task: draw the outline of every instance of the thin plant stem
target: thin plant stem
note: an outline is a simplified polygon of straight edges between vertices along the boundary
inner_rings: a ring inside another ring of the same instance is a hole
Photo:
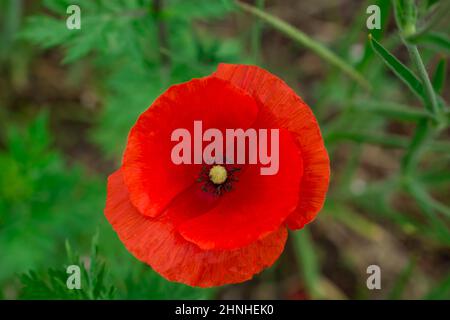
[[[442,20],[448,13],[450,9],[450,0],[444,0],[435,10],[435,11],[431,17],[419,28],[419,30],[412,35],[407,37],[407,40],[413,40],[419,38],[430,30]]]
[[[310,50],[332,65],[338,68],[362,87],[369,91],[371,90],[371,85],[359,72],[337,55],[326,47],[321,43],[311,38],[306,34],[280,19],[269,14],[253,6],[237,1],[236,0],[237,5],[243,10],[261,19],[276,29]]]
[[[417,165],[419,161],[419,157],[423,150],[425,145],[426,141],[428,141],[432,134],[430,125],[428,120],[423,120],[418,123],[413,138],[402,160],[402,166],[403,174],[409,176]]]
[[[261,59],[261,38],[263,25],[261,20],[257,19],[254,24],[252,32],[251,44],[252,48],[252,53],[253,59],[258,63]],[[265,4],[265,0],[256,0],[256,7],[261,10],[263,10]]]
[[[425,95],[427,99],[427,104],[426,102],[425,107],[429,109],[435,116],[438,112],[438,105],[436,95],[430,80],[424,64],[416,45],[407,45],[408,50],[410,53],[413,60],[416,65],[421,79],[425,88]]]

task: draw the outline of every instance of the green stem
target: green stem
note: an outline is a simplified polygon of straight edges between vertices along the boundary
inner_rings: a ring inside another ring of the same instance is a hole
[[[436,231],[436,236],[440,238],[444,243],[449,243],[450,235],[448,230],[442,220],[435,212],[434,204],[430,203],[430,196],[418,184],[413,181],[406,181],[406,189],[411,196],[413,197],[428,219],[430,224]]]
[[[299,266],[300,266],[301,270],[300,271],[307,290],[310,295],[314,298],[319,298],[321,297],[318,284],[321,276],[319,268],[318,259],[314,245],[308,230],[305,229],[301,232],[293,233],[292,235],[293,243]]]
[[[421,202],[424,207],[427,207],[427,210],[430,211],[435,210],[433,211],[439,212],[443,215],[450,217],[450,208],[441,203],[433,198],[431,196],[421,185],[416,182],[411,181],[408,184],[407,188],[411,195],[419,202]]]
[[[347,140],[352,141],[358,143],[366,143],[384,146],[384,147],[389,148],[407,148],[407,140],[402,137],[393,135],[382,135],[378,136],[371,134],[359,133],[355,132],[335,131],[336,132],[331,132],[326,135],[325,139],[328,144],[337,141]]]
[[[369,91],[371,90],[371,85],[361,74],[350,65],[322,44],[306,35],[306,34],[280,19],[264,12],[257,8],[239,1],[236,1],[237,5],[243,10],[261,19],[273,27],[305,47],[309,49],[328,62],[341,70],[365,89]]]
[[[419,77],[424,87],[424,100],[425,108],[437,118],[439,118],[439,114],[437,98],[419,51],[416,45],[412,45],[407,42],[405,38],[410,35],[415,33],[416,28],[415,21],[411,14],[406,16],[409,18],[405,21],[405,26],[402,25],[401,19],[397,19],[397,25],[401,31],[400,34],[402,40],[405,44],[409,52],[411,57],[417,68],[419,73]],[[432,122],[428,120],[421,120],[418,124],[415,131],[414,136],[402,160],[402,172],[407,181],[411,181],[412,182],[411,177],[420,160],[420,155],[426,143],[433,134]],[[411,11],[415,2],[411,1],[407,3],[408,7]]]
[[[422,120],[417,126],[412,140],[408,147],[407,151],[402,160],[402,166],[403,174],[409,176],[417,165],[419,161],[419,157],[424,146],[426,141],[430,138],[431,134],[431,128],[427,120]]]
[[[408,50],[410,53],[413,60],[417,67],[419,73],[419,77],[420,77],[425,88],[425,95],[427,99],[427,102],[425,106],[427,108],[436,116],[438,112],[438,105],[436,95],[430,80],[424,64],[416,45],[407,45]]]
[[[436,9],[433,15],[424,23],[422,27],[420,27],[418,31],[410,36],[407,37],[407,40],[413,40],[418,38],[429,31],[430,30],[441,21],[441,19],[445,17],[448,13],[450,9],[450,1],[448,0],[444,0]]]
[[[252,32],[252,39],[251,37],[252,45],[252,55],[255,61],[260,61],[261,57],[261,43],[262,25],[262,21],[259,19],[257,19],[254,24]],[[263,10],[265,2],[265,0],[256,0],[256,7],[261,10]]]
[[[345,140],[352,141],[358,143],[366,143],[378,145],[388,148],[397,148],[402,149],[411,148],[409,140],[402,136],[393,134],[385,135],[376,135],[356,132],[338,131],[331,131],[323,136],[327,144],[330,144],[339,141]],[[434,141],[428,145],[429,150],[438,153],[446,153],[450,148],[450,144],[444,142]]]
[[[361,113],[369,112],[384,117],[406,121],[412,121],[416,122],[424,119],[435,120],[434,116],[426,110],[418,109],[413,109],[408,106],[390,102],[388,101],[358,101],[354,103],[354,107],[352,110],[355,112],[363,112]]]

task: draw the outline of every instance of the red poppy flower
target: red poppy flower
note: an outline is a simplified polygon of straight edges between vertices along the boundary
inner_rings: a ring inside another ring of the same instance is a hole
[[[221,64],[216,72],[210,76],[170,87],[139,118],[130,132],[121,168],[109,177],[105,215],[124,244],[135,257],[149,265],[168,280],[184,283],[193,286],[208,287],[243,282],[275,262],[283,250],[287,236],[287,228],[300,229],[314,218],[323,205],[329,181],[329,161],[317,122],[309,107],[279,78],[256,66]],[[220,165],[202,163],[177,165],[172,161],[171,152],[174,144],[170,134],[179,127],[192,131],[193,121],[202,120],[203,129],[215,128],[223,132],[230,128],[275,128],[279,130],[279,171],[272,175],[261,175],[262,164]]]

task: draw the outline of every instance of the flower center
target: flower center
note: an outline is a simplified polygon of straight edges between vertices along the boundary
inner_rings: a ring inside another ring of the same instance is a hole
[[[211,181],[212,182],[216,185],[218,185],[222,184],[226,181],[228,176],[227,171],[225,167],[221,165],[215,165],[210,169],[209,173],[209,177]]]
[[[240,167],[231,166],[226,164],[216,164],[212,165],[203,165],[198,178],[195,181],[201,184],[201,190],[205,192],[211,193],[217,196],[221,196],[224,192],[228,192],[232,190],[234,184],[239,180],[237,174],[241,169]]]

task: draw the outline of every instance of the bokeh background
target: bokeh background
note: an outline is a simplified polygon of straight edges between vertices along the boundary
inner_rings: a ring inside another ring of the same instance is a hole
[[[0,0],[0,298],[109,299],[169,299],[248,298],[261,299],[450,299],[450,158],[448,98],[449,92],[445,79],[449,51],[449,0],[438,1],[274,0],[245,1],[255,9],[227,0],[47,0],[43,1]],[[119,164],[128,131],[138,116],[170,85],[212,73],[219,62],[258,64],[280,76],[310,105],[320,124],[332,163],[332,179],[326,203],[318,218],[301,231],[291,234],[283,254],[274,266],[245,283],[212,289],[199,289],[168,282],[131,256],[117,238],[103,215],[107,177]],[[394,20],[394,5],[409,9],[420,36],[407,41],[409,48],[418,48],[433,86],[440,113],[430,115],[429,99],[423,103],[405,83],[389,67],[368,41],[369,32],[424,83],[423,77],[404,43],[406,33]],[[66,289],[66,266],[73,263],[83,264],[83,289],[75,292]],[[368,290],[366,268],[372,264],[381,266],[382,290]],[[81,30],[67,30],[66,9],[72,3],[81,7]],[[382,30],[368,30],[366,7],[376,3],[381,9]],[[340,59],[338,63],[320,53],[324,46]],[[294,29],[285,28],[288,22]]]

